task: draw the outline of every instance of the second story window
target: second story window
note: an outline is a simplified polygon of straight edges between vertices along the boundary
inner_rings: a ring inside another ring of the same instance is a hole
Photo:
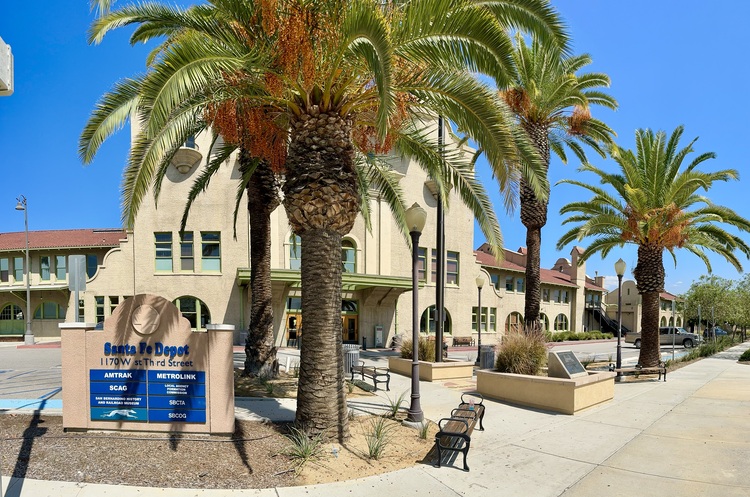
[[[67,278],[67,264],[66,257],[61,255],[55,257],[56,262],[55,265],[55,273],[57,281],[65,281]]]
[[[50,279],[51,258],[48,256],[40,256],[40,277],[42,281],[49,281]]]
[[[514,277],[512,276],[506,276],[505,281],[505,287],[506,291],[513,291],[514,287]]]
[[[356,273],[356,248],[354,244],[351,240],[345,239],[342,243],[342,269],[344,273]]]
[[[420,247],[418,249],[418,277],[419,281],[426,281],[426,258],[427,252],[426,248]]]
[[[14,267],[13,266],[14,274],[14,278],[15,282],[19,283],[23,281],[24,269],[24,257],[14,257],[13,261]]]
[[[98,259],[96,254],[86,254],[86,271],[88,278],[92,278],[96,273],[98,266]]]
[[[202,260],[201,269],[204,271],[221,271],[220,233],[216,232],[201,232],[202,245],[201,250]]]
[[[183,271],[194,271],[194,245],[193,232],[183,232],[180,236],[180,269]]]
[[[552,291],[552,298],[553,302],[558,303],[562,302],[561,301],[561,293],[559,289],[556,289]]]
[[[548,289],[542,289],[542,300],[545,302],[549,302],[550,300],[550,290]]]
[[[524,278],[516,278],[516,292],[520,293],[524,293],[525,289],[525,282]]]
[[[9,283],[9,268],[10,260],[7,258],[0,258],[0,282],[5,283]]]
[[[170,272],[173,270],[172,249],[172,233],[168,232],[158,232],[154,234],[155,238],[155,267],[156,271],[161,271]]]
[[[459,285],[459,252],[447,251],[446,264],[446,284],[451,285]]]
[[[289,249],[290,269],[297,270],[301,270],[301,238],[297,235],[291,234],[289,242]]]

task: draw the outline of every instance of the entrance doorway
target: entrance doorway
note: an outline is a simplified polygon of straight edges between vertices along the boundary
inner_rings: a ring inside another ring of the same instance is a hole
[[[354,315],[343,315],[342,318],[342,338],[343,342],[349,342],[358,343],[358,316]]]
[[[301,313],[288,313],[286,318],[287,338],[287,346],[292,347],[298,346],[298,340],[300,339],[302,331],[302,317]]]

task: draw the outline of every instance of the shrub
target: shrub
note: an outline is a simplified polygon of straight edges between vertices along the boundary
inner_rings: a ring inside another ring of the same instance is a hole
[[[389,417],[394,418],[397,416],[400,409],[406,397],[408,391],[404,391],[397,397],[393,400],[387,393],[386,395],[388,402],[387,406],[387,410],[389,414]]]
[[[550,342],[573,341],[593,340],[602,339],[608,339],[613,337],[613,335],[609,333],[603,333],[599,331],[584,332],[561,331],[563,332],[545,332],[546,340]]]
[[[433,362],[435,361],[435,343],[420,337],[418,345],[418,360]],[[401,347],[401,357],[407,359],[412,359],[413,356],[412,352],[413,348],[411,339],[403,339]]]
[[[547,360],[547,348],[544,334],[539,331],[526,330],[522,332],[512,333],[504,336],[498,350],[498,356],[496,362],[496,369],[500,372],[533,375],[538,375]]]
[[[371,432],[365,435],[367,441],[369,458],[378,460],[382,456],[385,449],[390,444],[391,432],[395,425],[391,424],[384,418],[379,417],[371,421]]]
[[[740,356],[739,360],[742,361],[750,361],[750,349],[748,349]]]
[[[312,437],[305,431],[294,427],[290,427],[290,433],[285,436],[290,440],[291,444],[281,452],[292,459],[296,471],[299,472],[306,463],[322,456],[323,450],[323,439],[321,434]]]

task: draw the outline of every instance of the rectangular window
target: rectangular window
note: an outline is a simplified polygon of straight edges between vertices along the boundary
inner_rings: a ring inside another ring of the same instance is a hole
[[[67,269],[66,256],[62,255],[58,255],[54,257],[56,261],[55,265],[55,269],[56,279],[59,281],[65,281],[67,278]]]
[[[295,270],[301,270],[301,237],[294,235],[290,238],[289,252],[290,256],[290,269]]]
[[[495,274],[491,274],[490,277],[492,286],[496,289],[499,289],[499,282],[500,280],[499,275]]]
[[[0,258],[0,282],[5,283],[9,283],[9,268],[10,260],[7,258]]]
[[[201,232],[202,242],[202,263],[201,267],[203,271],[221,271],[220,244],[220,234],[217,232]]]
[[[426,281],[426,248],[420,247],[418,249],[418,277],[419,281]]]
[[[512,276],[507,276],[505,280],[505,287],[506,291],[513,291],[514,287],[513,288],[514,281],[514,277]]]
[[[459,252],[447,251],[446,264],[446,285],[459,285]]]
[[[110,307],[109,311],[109,315],[113,315],[112,314],[119,304],[119,297],[117,296],[110,296],[109,299],[109,307]]]
[[[562,293],[562,302],[564,303],[568,303],[569,301],[569,293],[567,290],[563,290]]]
[[[185,232],[180,235],[180,269],[183,271],[194,271],[194,238],[192,232]]]
[[[98,266],[98,259],[96,254],[86,254],[86,273],[88,278],[92,278],[96,274]]]
[[[561,299],[560,294],[560,290],[558,289],[556,289],[552,291],[552,298],[555,303],[560,303]]]
[[[432,283],[436,283],[437,275],[437,251],[436,249],[432,249],[431,254],[431,281]]]
[[[550,300],[550,290],[548,289],[542,289],[542,300],[545,302],[549,302]]]
[[[471,329],[474,331],[478,330],[477,329],[477,309],[479,309],[476,306],[472,307],[472,320]]]
[[[489,331],[492,332],[496,332],[497,312],[497,308],[493,307],[489,309]]]
[[[525,289],[525,282],[524,278],[516,278],[516,291],[519,293],[524,293]]]
[[[173,267],[172,252],[172,233],[167,232],[157,233],[154,234],[155,238],[155,267],[156,271],[172,271]]]
[[[104,296],[95,296],[95,305],[96,319],[96,323],[100,323],[104,321]]]
[[[51,261],[49,256],[40,256],[40,274],[41,280],[46,281],[50,280],[50,269]]]
[[[24,257],[14,257],[14,279],[17,283],[23,281],[24,267]]]

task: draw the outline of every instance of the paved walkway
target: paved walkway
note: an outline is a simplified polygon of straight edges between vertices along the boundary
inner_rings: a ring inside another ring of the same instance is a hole
[[[386,495],[570,497],[619,496],[750,496],[750,473],[746,469],[750,445],[750,366],[737,363],[737,358],[750,344],[744,343],[709,359],[702,360],[669,374],[667,382],[644,380],[615,384],[615,400],[572,416],[561,415],[486,401],[485,432],[475,432],[468,461],[472,471],[467,473],[455,467],[436,468],[426,465],[357,480],[324,485],[253,490],[195,490],[130,487],[129,495],[154,496],[194,496],[211,497],[243,495],[285,497],[308,495],[381,497]],[[124,487],[14,479],[2,476],[4,497],[29,496],[47,496],[78,497],[123,495]],[[427,419],[439,419],[457,404],[464,384],[460,382],[437,384],[422,382],[422,408]],[[237,415],[288,419],[294,412],[294,403],[242,399],[237,402]],[[394,374],[391,384],[391,396],[409,389],[409,379]],[[353,408],[376,411],[382,399],[353,402]],[[386,359],[376,357],[367,359],[376,362]]]

